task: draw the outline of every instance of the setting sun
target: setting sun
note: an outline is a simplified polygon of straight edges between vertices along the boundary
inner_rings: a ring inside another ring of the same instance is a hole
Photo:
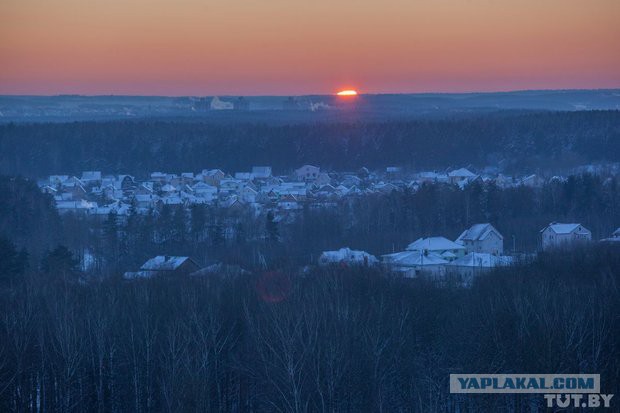
[[[357,96],[358,94],[356,90],[343,90],[336,93],[339,96]]]

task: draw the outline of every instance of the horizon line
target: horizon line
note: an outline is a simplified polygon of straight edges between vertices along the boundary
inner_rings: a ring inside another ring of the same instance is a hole
[[[49,94],[38,94],[0,93],[0,97],[106,97],[141,97],[164,98],[203,97],[300,97],[323,96],[336,96],[337,91],[330,93],[290,94],[218,94],[184,95],[144,94],[125,94],[121,93],[101,94],[61,93]],[[366,93],[358,90],[358,96],[375,96],[398,95],[461,95],[476,94],[480,95],[489,94],[503,94],[514,93],[537,92],[569,92],[602,91],[620,91],[620,86],[615,87],[595,88],[580,88],[518,89],[497,90],[489,91],[479,91],[473,90],[469,91],[449,92],[444,91],[406,92],[382,92]]]

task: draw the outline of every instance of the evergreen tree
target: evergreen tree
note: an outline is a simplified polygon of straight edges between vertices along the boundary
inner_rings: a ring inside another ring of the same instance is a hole
[[[44,273],[56,277],[69,278],[73,278],[79,275],[79,261],[75,258],[73,254],[67,247],[60,245],[50,252],[43,258],[41,267]]]
[[[268,211],[266,218],[266,225],[267,239],[271,242],[279,242],[280,238],[279,230],[277,222],[275,221],[275,217],[272,211]]]

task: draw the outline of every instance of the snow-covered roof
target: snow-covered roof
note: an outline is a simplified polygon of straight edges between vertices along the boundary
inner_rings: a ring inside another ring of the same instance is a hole
[[[407,248],[408,251],[421,251],[425,250],[432,251],[459,250],[464,249],[464,247],[444,237],[439,236],[439,237],[420,238],[409,245]]]
[[[442,258],[447,259],[453,259],[457,257],[457,255],[456,255],[450,251],[444,251],[444,252],[440,254]]]
[[[577,223],[552,223],[547,227],[543,231],[549,228],[557,234],[568,234],[573,232],[581,227],[581,232],[590,232],[584,228],[581,224]]]
[[[424,253],[420,251],[404,251],[398,253],[383,255],[382,257],[385,263],[395,266],[404,266],[409,267],[418,266],[439,265],[443,265],[449,262],[436,253]]]
[[[165,192],[173,192],[177,190],[174,186],[170,184],[166,184],[161,187],[161,190]]]
[[[185,256],[157,256],[151,259],[150,259],[144,263],[140,270],[147,271],[172,271],[177,269],[190,258]]]
[[[378,262],[376,257],[364,251],[354,250],[346,247],[335,251],[324,251],[319,258],[319,262],[326,263],[337,263],[344,262],[348,263],[365,264],[363,263],[374,264]]]
[[[461,244],[463,241],[468,240],[472,241],[483,240],[493,231],[497,233],[502,240],[503,236],[489,223],[482,223],[480,224],[473,224],[470,228],[466,230],[459,236],[455,242]]]
[[[450,177],[454,177],[471,178],[476,177],[476,175],[467,169],[465,168],[459,168],[459,169],[449,172],[448,175]]]
[[[272,172],[272,168],[269,166],[255,166],[251,168],[253,169],[252,170],[251,174],[257,177],[267,177],[271,176]]]
[[[508,256],[498,256],[487,253],[475,253],[473,252],[466,255],[451,262],[449,265],[467,267],[481,267],[490,268],[500,266],[505,266],[509,265],[513,262],[513,258]]]

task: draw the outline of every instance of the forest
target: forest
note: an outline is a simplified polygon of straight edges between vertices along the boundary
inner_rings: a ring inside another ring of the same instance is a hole
[[[52,174],[78,174],[87,169],[144,176],[153,171],[181,172],[200,171],[204,168],[220,168],[227,171],[244,171],[255,165],[271,165],[276,173],[285,174],[305,163],[315,164],[326,170],[356,170],[361,167],[378,168],[394,165],[416,170],[468,166],[481,167],[494,166],[508,172],[531,173],[539,169],[553,171],[591,163],[620,161],[620,111],[557,112],[517,112],[505,111],[440,118],[425,118],[382,121],[359,119],[284,124],[271,122],[202,121],[182,119],[20,124],[0,124],[0,173],[38,178]]]
[[[246,412],[448,412],[487,411],[528,412],[545,406],[541,395],[451,395],[448,391],[449,373],[514,372],[601,373],[602,392],[611,393],[620,386],[620,293],[620,251],[616,245],[595,242],[582,248],[530,255],[538,249],[539,230],[552,221],[580,222],[592,231],[594,241],[610,235],[620,221],[620,180],[586,173],[552,181],[537,189],[523,186],[502,189],[491,183],[475,182],[461,189],[450,184],[424,184],[417,190],[342,199],[332,208],[304,208],[295,219],[275,222],[273,215],[203,206],[187,208],[166,206],[142,216],[133,210],[125,220],[113,214],[101,219],[73,214],[58,215],[52,196],[41,193],[34,178],[43,173],[92,169],[94,165],[144,173],[158,164],[170,169],[203,165],[218,156],[231,167],[261,162],[262,150],[286,154],[273,165],[290,169],[303,160],[317,159],[379,165],[398,151],[415,165],[460,161],[436,143],[460,147],[461,143],[450,143],[448,121],[392,124],[399,150],[384,146],[370,151],[368,138],[335,143],[327,138],[331,132],[364,130],[369,137],[376,125],[323,125],[323,138],[303,134],[303,126],[256,126],[267,134],[281,128],[282,140],[244,135],[245,125],[220,125],[124,122],[0,126],[1,166],[18,170],[26,177],[0,175],[0,411],[117,412],[241,411]],[[379,268],[313,267],[321,251],[347,246],[379,255],[401,249],[418,237],[440,235],[455,239],[462,230],[477,222],[491,222],[504,236],[505,251],[530,258],[478,277],[470,288],[394,277]],[[507,119],[522,130],[501,136],[521,142],[528,134],[537,144],[508,146],[529,162],[617,160],[617,113],[604,112],[585,114],[533,114],[487,120],[454,120],[460,129],[469,124],[470,153],[488,154]],[[218,261],[246,269],[242,274],[126,280],[121,276],[157,254],[192,256],[201,266]],[[426,143],[408,131],[435,131],[434,148],[424,156],[410,149]],[[558,121],[562,132],[540,140],[537,134]],[[152,131],[156,146],[146,146],[147,134],[126,131]],[[214,140],[200,138],[206,132],[221,136]],[[540,159],[530,156],[544,146]],[[109,137],[115,145],[103,145]]]
[[[237,277],[159,278],[127,282],[115,277],[81,283],[75,259],[57,250],[40,270],[28,269],[0,283],[0,411],[116,412],[259,411],[288,412],[448,412],[481,411],[529,412],[545,408],[542,395],[452,395],[448,393],[449,373],[516,372],[540,372],[601,373],[602,392],[612,392],[620,386],[620,310],[620,256],[617,246],[598,246],[564,252],[540,254],[536,260],[478,277],[471,288],[439,287],[424,281],[390,278],[373,269],[319,268],[300,276],[284,271],[267,271]]]

